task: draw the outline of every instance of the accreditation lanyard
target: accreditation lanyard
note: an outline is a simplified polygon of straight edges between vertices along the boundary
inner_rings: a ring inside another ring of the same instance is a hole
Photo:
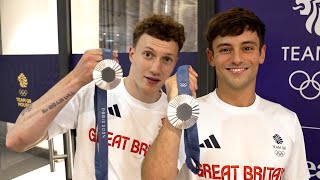
[[[96,139],[95,148],[95,171],[96,179],[99,180],[107,180],[108,178],[108,126],[107,119],[108,121],[107,104],[107,91],[99,88],[100,87],[95,86],[95,98],[94,96],[95,103],[95,107],[96,125],[96,129],[98,133],[98,138]],[[110,51],[103,50],[103,59],[112,59],[113,55],[112,51],[108,50]]]
[[[197,124],[195,123],[192,127],[185,129],[184,130],[184,141],[186,158],[186,162],[187,166],[194,174],[198,174],[200,169],[200,151],[198,135]],[[189,79],[189,65],[183,65],[178,68],[177,73],[178,95],[185,94],[192,96],[191,89],[190,91],[189,84],[190,86]]]

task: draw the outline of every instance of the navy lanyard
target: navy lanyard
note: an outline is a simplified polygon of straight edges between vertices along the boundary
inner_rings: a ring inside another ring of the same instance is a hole
[[[95,175],[97,180],[107,180],[108,178],[108,126],[107,119],[108,121],[107,114],[107,91],[99,88],[100,87],[95,86],[95,95],[94,97],[95,105],[96,127],[97,125],[96,130],[98,134],[95,145]],[[113,58],[113,54],[111,50],[109,50],[103,49],[103,59],[111,59]]]
[[[197,124],[194,124],[193,126],[187,129],[184,129],[184,142],[185,146],[186,162],[187,166],[194,174],[198,174],[200,169],[200,151],[198,135]],[[190,91],[189,84],[189,65],[183,65],[178,68],[177,73],[177,83],[180,84],[186,84],[183,86],[178,85],[178,95],[185,94],[192,96],[191,89]]]

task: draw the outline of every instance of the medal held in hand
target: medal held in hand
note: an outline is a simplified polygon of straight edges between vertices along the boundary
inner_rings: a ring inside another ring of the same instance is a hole
[[[191,91],[189,87],[189,65],[184,65],[179,67],[176,74],[177,78],[178,92],[178,96],[170,100],[167,111],[168,120],[173,126],[180,129],[184,129],[184,141],[187,167],[195,174],[198,174],[200,169],[200,151],[198,135],[197,124],[196,124],[199,114],[199,105],[195,98],[192,97]]]
[[[110,90],[116,87],[121,81],[122,75],[123,75],[121,67],[116,61],[112,60],[113,56],[113,52],[109,49],[103,49],[103,60],[97,64],[93,72],[93,78],[96,84],[95,91],[94,101],[96,121],[96,131],[98,135],[97,141],[95,144],[95,175],[97,180],[104,180],[108,179],[108,135],[107,137],[108,131],[108,117],[106,109],[107,109],[107,90]]]
[[[95,67],[93,73],[93,79],[98,87],[105,90],[109,90],[115,88],[121,81],[123,74],[122,68],[118,62],[112,59],[112,57],[107,57],[111,55],[107,55],[108,53],[112,55],[112,51],[109,49],[103,49],[103,56],[104,60],[100,61]]]
[[[187,129],[193,126],[196,122],[198,118],[199,114],[199,105],[195,98],[194,99],[191,95],[191,91],[189,87],[189,72],[188,70],[189,66],[187,65],[183,65],[178,68],[177,73],[178,96],[177,96],[171,100],[170,100],[167,111],[167,114],[169,122],[175,127],[181,129]]]

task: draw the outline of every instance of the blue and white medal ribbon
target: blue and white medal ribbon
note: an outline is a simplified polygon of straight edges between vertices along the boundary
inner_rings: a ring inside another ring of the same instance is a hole
[[[167,111],[168,120],[173,126],[180,129],[184,129],[184,138],[186,158],[186,163],[188,168],[195,174],[199,174],[200,158],[200,151],[197,126],[196,122],[198,118],[199,114],[199,105],[195,98],[192,97],[191,91],[189,87],[189,65],[183,65],[178,68],[177,73],[178,96],[170,100]]]
[[[97,64],[93,72],[93,78],[96,84],[95,93],[95,112],[97,124],[96,130],[98,135],[95,145],[95,174],[97,180],[108,180],[108,138],[107,107],[107,90],[113,89],[120,83],[122,76],[122,70],[120,65],[116,61],[112,60],[113,56],[113,52],[108,49],[103,49],[103,60]]]

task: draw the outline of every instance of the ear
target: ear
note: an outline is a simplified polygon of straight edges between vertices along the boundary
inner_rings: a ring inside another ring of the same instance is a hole
[[[206,50],[207,56],[207,60],[210,65],[210,66],[214,67],[214,60],[213,56],[214,56],[213,52],[208,48]]]
[[[259,60],[259,64],[263,64],[265,59],[266,49],[266,45],[264,44],[261,49]]]
[[[131,46],[130,45],[129,52],[129,57],[131,64],[134,58],[135,53],[135,49]]]

